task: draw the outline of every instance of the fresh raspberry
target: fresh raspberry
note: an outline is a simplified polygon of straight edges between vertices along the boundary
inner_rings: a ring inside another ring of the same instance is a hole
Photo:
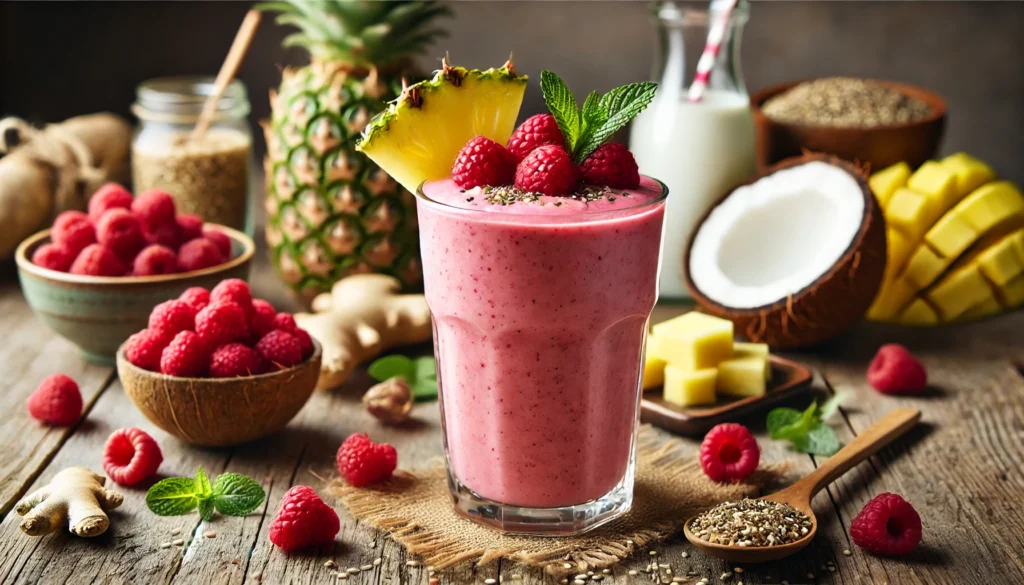
[[[230,259],[231,257],[232,248],[231,239],[223,232],[215,228],[209,227],[203,227],[202,232],[202,237],[210,240],[217,244],[225,259]]]
[[[133,275],[138,276],[145,276],[167,274],[172,274],[178,272],[177,258],[177,254],[171,249],[165,246],[157,244],[152,244],[143,249],[135,258],[133,262]]]
[[[209,350],[206,344],[197,333],[190,331],[180,331],[162,351],[160,362],[160,372],[164,374],[181,377],[201,377],[206,371],[209,361]]]
[[[96,225],[96,233],[97,241],[110,249],[120,258],[125,261],[131,261],[135,256],[146,244],[140,221],[129,210],[117,208],[106,211],[100,218]]]
[[[518,166],[515,173],[515,186],[523,191],[552,196],[561,196],[569,194],[575,189],[577,182],[577,170],[570,157],[562,147],[557,145],[546,145],[534,149]]]
[[[274,329],[285,331],[293,334],[298,328],[293,316],[288,313],[279,313],[275,316],[274,325]]]
[[[236,278],[222,280],[211,290],[210,297],[210,302],[214,303],[223,301],[232,302],[236,304],[244,310],[247,316],[251,314],[252,310],[252,298],[250,286],[246,281]]]
[[[715,426],[705,435],[700,451],[701,466],[708,477],[717,482],[727,481],[736,482],[741,481],[753,473],[758,467],[760,455],[759,445],[746,427],[735,423],[724,423]]]
[[[218,347],[211,356],[209,369],[210,377],[220,378],[255,375],[262,371],[261,356],[254,350],[241,343],[231,343]]]
[[[171,195],[159,189],[150,189],[138,195],[131,204],[131,210],[145,227],[154,227],[169,223],[176,224],[175,217],[175,204]]]
[[[119,208],[127,210],[131,208],[132,202],[132,194],[120,185],[115,183],[109,183],[100,187],[91,197],[88,204],[88,216],[93,223],[97,222],[104,213],[111,209]]]
[[[96,234],[94,226],[87,215],[79,211],[66,211],[57,216],[51,230],[51,241],[66,248],[74,257],[87,246],[96,242]]]
[[[100,244],[93,244],[88,246],[80,252],[71,266],[70,270],[72,274],[115,277],[125,275],[127,271],[126,265],[119,259],[115,253],[108,248]]]
[[[302,345],[298,338],[291,333],[279,330],[274,330],[264,336],[255,344],[255,348],[265,360],[276,365],[280,370],[300,363],[303,359]]]
[[[182,331],[195,331],[197,316],[192,306],[180,300],[174,299],[159,304],[149,313],[148,328],[162,331],[172,337]]]
[[[236,303],[224,300],[216,301],[211,298],[210,304],[196,314],[195,319],[195,330],[203,339],[209,347],[214,348],[224,344],[246,340],[249,334],[246,315],[241,307]]]
[[[201,287],[190,287],[181,294],[178,299],[190,305],[194,310],[196,314],[210,303],[210,292]]]
[[[223,263],[225,259],[215,243],[203,237],[198,237],[187,242],[181,246],[178,252],[178,265],[182,273],[211,267]]]
[[[180,226],[175,222],[169,222],[152,226],[147,226],[143,223],[143,230],[146,241],[150,244],[159,244],[175,250],[179,248],[182,242]]]
[[[850,534],[855,544],[864,549],[877,554],[892,556],[907,554],[916,549],[922,539],[922,523],[919,515],[912,505],[899,495],[888,493],[882,493],[866,504],[851,523]]]
[[[898,344],[886,344],[881,346],[870,364],[867,374],[867,379],[870,385],[880,392],[887,394],[916,394],[925,389],[927,385],[927,375],[924,367],[908,349]]]
[[[311,337],[309,333],[303,329],[297,328],[292,334],[299,340],[303,360],[309,357],[314,352],[314,345]]]
[[[52,425],[63,426],[70,425],[78,421],[82,413],[83,402],[78,384],[69,376],[62,374],[53,374],[43,380],[27,401],[27,405],[30,415],[38,420]]]
[[[311,487],[299,485],[291,488],[284,495],[280,506],[268,530],[268,537],[271,542],[286,552],[292,552],[311,547],[332,543],[340,528],[340,521],[336,512],[319,497]]]
[[[181,230],[181,241],[186,242],[202,236],[203,222],[202,218],[196,215],[186,214],[178,214],[176,217],[176,222],[179,226]]]
[[[564,147],[565,143],[564,137],[554,117],[550,114],[538,114],[527,119],[514,131],[509,140],[507,146],[508,151],[513,155],[517,163],[521,162],[527,156],[538,147],[548,145],[556,145]]]
[[[384,481],[390,478],[397,465],[397,452],[392,445],[384,443],[374,443],[365,433],[356,433],[349,436],[341,445],[336,456],[336,465],[339,472],[350,484],[356,487],[360,487]]]
[[[155,474],[163,459],[160,447],[150,435],[138,428],[123,428],[114,431],[108,439],[104,448],[103,467],[108,477],[121,486],[132,486],[149,478]]]
[[[633,189],[638,187],[640,183],[640,178],[637,164],[633,155],[625,145],[614,143],[608,143],[600,146],[583,161],[579,168],[581,181],[591,185],[606,186],[619,189]]]
[[[151,329],[147,328],[130,336],[125,345],[125,355],[129,362],[140,368],[156,372],[160,372],[160,362],[163,349],[170,343],[174,336],[160,329]]]
[[[515,175],[516,167],[516,160],[503,146],[484,136],[477,136],[469,141],[460,151],[452,169],[452,178],[459,187],[466,189],[476,187],[506,185],[511,184]]]
[[[34,251],[31,260],[33,264],[45,268],[61,272],[68,272],[76,257],[67,249],[61,245],[54,243],[48,243],[41,246]]]
[[[275,328],[276,311],[270,303],[262,299],[255,299],[251,301],[253,310],[249,320],[249,329],[251,334],[257,339],[261,338]]]

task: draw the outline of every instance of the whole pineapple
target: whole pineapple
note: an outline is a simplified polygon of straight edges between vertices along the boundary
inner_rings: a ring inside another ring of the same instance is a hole
[[[372,271],[396,276],[408,290],[419,288],[422,280],[414,197],[354,147],[367,122],[399,94],[403,77],[412,74],[410,58],[444,32],[427,26],[437,17],[448,13],[447,8],[431,1],[386,2],[347,0],[289,0],[262,4],[261,9],[280,13],[276,22],[300,29],[284,39],[284,46],[303,46],[311,55],[311,65],[297,69],[285,69],[279,90],[271,92],[272,119],[263,123],[268,152],[264,164],[267,188],[265,203],[267,218],[266,236],[273,263],[283,280],[302,298],[308,301],[345,276]]]

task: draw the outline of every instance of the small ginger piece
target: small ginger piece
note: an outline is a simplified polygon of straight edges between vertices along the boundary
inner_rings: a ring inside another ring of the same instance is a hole
[[[330,292],[319,295],[313,301],[314,314],[300,313],[294,315],[297,324],[320,342],[323,348],[321,371],[317,386],[321,390],[336,387],[346,380],[357,365],[377,356],[385,350],[394,347],[427,341],[432,335],[430,313],[423,295],[400,295],[400,281],[386,275],[365,274],[351,276],[336,283]]]
[[[109,528],[109,520],[105,512],[119,507],[123,501],[123,495],[104,488],[106,478],[83,467],[71,467],[58,472],[48,485],[37,490],[19,501],[16,506],[16,513],[25,517],[20,526],[21,530],[31,536],[41,536],[53,532],[67,520],[71,532],[78,536],[93,537],[104,533]]]

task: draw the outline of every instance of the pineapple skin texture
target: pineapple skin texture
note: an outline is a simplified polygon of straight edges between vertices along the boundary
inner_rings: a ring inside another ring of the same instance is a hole
[[[379,273],[397,277],[407,291],[423,288],[414,197],[363,154],[356,151],[355,142],[370,119],[396,97],[400,80],[379,78],[374,72],[354,72],[342,63],[315,60],[306,67],[285,71],[278,91],[271,93],[272,117],[263,123],[268,152],[264,162],[266,185],[265,209],[267,214],[266,237],[273,265],[284,282],[306,303],[319,293],[328,292],[334,282],[352,274]]]

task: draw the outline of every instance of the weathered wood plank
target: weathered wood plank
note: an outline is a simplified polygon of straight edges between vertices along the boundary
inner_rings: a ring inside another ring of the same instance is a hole
[[[16,283],[7,282],[0,285],[0,313],[2,317],[3,341],[0,348],[0,412],[6,413],[0,419],[0,433],[4,446],[0,451],[0,518],[7,513],[67,438],[74,432],[73,428],[50,427],[35,420],[27,412],[25,401],[45,377],[58,372],[67,374],[79,383],[86,411],[114,376],[111,368],[91,365],[80,358],[74,345],[52,334],[31,312]]]

